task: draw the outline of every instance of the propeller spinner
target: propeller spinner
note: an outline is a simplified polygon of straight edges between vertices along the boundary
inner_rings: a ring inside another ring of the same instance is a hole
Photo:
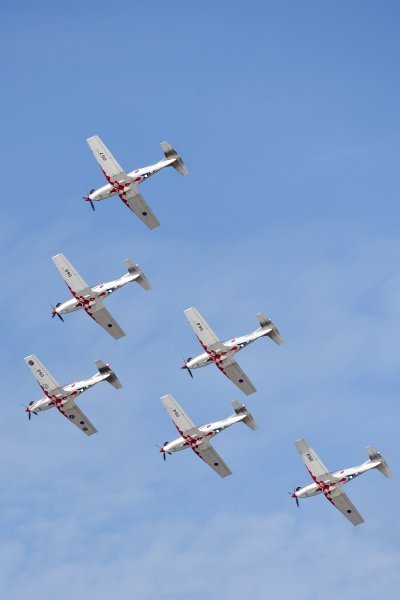
[[[193,379],[193,375],[191,370],[188,366],[187,363],[193,359],[189,357],[186,361],[184,359],[184,365],[180,368],[182,369],[186,369],[188,372],[191,378]]]
[[[56,308],[62,304],[58,302],[55,308],[52,304],[52,318],[53,318],[57,315],[59,317],[62,322],[64,322],[64,320],[62,316],[56,311]]]
[[[296,497],[296,492],[300,490],[301,488],[301,486],[295,487],[293,493],[289,492],[288,492],[291,496],[291,497],[295,499],[297,507],[299,507],[299,501],[297,495]]]
[[[30,407],[32,406],[34,402],[32,401],[27,405],[29,406],[26,406],[22,404],[20,405],[24,406],[25,410],[28,414],[28,419],[31,420],[31,417],[32,413],[36,415],[37,417],[38,413],[34,411],[31,411]]]
[[[165,462],[166,458],[166,454],[167,454],[171,455],[172,453],[168,451],[164,450],[164,447],[169,443],[167,440],[165,443],[164,441],[163,447],[159,448],[159,450],[162,454],[163,452],[163,459]]]
[[[93,202],[90,197],[90,196],[95,190],[95,188],[89,191],[87,196],[81,198],[84,200],[90,203],[91,206],[93,211],[95,211],[95,208]]]

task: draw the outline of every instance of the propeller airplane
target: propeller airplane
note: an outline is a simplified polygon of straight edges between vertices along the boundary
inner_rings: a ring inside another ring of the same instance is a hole
[[[331,473],[324,464],[315,452],[304,439],[300,439],[294,442],[294,443],[310,475],[314,482],[304,487],[296,487],[291,495],[296,501],[297,506],[299,506],[299,498],[304,498],[323,493],[329,502],[334,506],[355,526],[364,522],[364,520],[354,505],[343,491],[343,485],[347,483],[356,477],[372,469],[377,468],[385,477],[391,477],[392,473],[382,455],[371,446],[366,447],[370,459],[358,466],[336,471]]]
[[[35,355],[30,355],[25,358],[26,363],[45,395],[46,396],[36,401],[32,402],[24,409],[28,414],[30,419],[31,415],[54,407],[70,421],[78,427],[88,436],[97,432],[97,430],[80,409],[75,402],[77,396],[102,381],[107,381],[118,390],[123,386],[114,372],[109,365],[100,360],[96,360],[96,365],[98,369],[97,373],[88,379],[61,386],[38,359]]]
[[[235,412],[233,415],[223,420],[211,423],[198,427],[193,423],[183,409],[173,397],[169,394],[161,397],[161,401],[176,427],[181,437],[178,438],[171,442],[165,442],[160,449],[165,460],[167,454],[190,448],[217,473],[223,478],[231,474],[230,470],[209,442],[210,439],[235,423],[242,422],[253,430],[257,429],[257,425],[247,408],[236,400],[231,402]]]
[[[116,340],[126,335],[125,334],[113,317],[103,305],[103,300],[108,296],[118,290],[125,285],[132,282],[136,282],[146,290],[151,289],[151,285],[138,264],[134,264],[129,258],[124,261],[128,271],[125,275],[118,279],[104,283],[91,287],[87,284],[63,254],[59,254],[51,258],[74,298],[63,303],[57,303],[55,307],[52,307],[52,317],[58,316],[63,321],[62,314],[66,314],[83,308],[85,312]]]
[[[164,168],[171,166],[184,176],[188,175],[188,171],[181,157],[171,145],[166,141],[161,142],[161,147],[164,153],[165,157],[156,163],[127,173],[119,164],[99,137],[96,135],[86,139],[108,183],[108,184],[98,189],[93,189],[83,199],[91,204],[94,211],[94,202],[104,200],[117,194],[128,208],[151,229],[157,227],[160,223],[137,189],[138,185]]]
[[[277,328],[263,313],[258,313],[257,316],[260,323],[260,327],[252,333],[223,342],[219,339],[208,324],[200,314],[196,308],[192,307],[185,310],[184,313],[205,352],[193,358],[188,358],[181,368],[186,369],[193,378],[192,370],[206,366],[213,363],[234,383],[247,395],[254,393],[256,389],[243,371],[233,357],[235,353],[239,351],[261,337],[267,336],[273,340],[276,344],[281,345],[283,341]]]

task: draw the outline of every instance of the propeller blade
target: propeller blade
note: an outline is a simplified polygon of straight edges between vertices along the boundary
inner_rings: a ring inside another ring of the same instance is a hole
[[[186,359],[185,361],[183,358],[184,364],[181,368],[182,369],[186,369],[188,372],[191,378],[193,379],[193,375],[191,370],[187,365]],[[189,358],[188,360],[190,360]]]
[[[95,211],[95,208],[93,203],[90,197],[90,194],[96,190],[91,190],[88,195],[89,196],[83,197],[82,198],[82,199],[90,203],[92,210]]]
[[[52,311],[52,318],[53,318],[57,315],[62,322],[64,322],[64,320],[62,316],[58,313],[57,314],[56,308],[52,305],[51,305],[53,310]]]
[[[298,487],[293,489],[293,493],[289,492],[288,492],[291,496],[291,497],[295,499],[297,507],[299,508],[299,500],[297,496],[296,497],[296,492],[300,489],[302,488],[300,487]]]

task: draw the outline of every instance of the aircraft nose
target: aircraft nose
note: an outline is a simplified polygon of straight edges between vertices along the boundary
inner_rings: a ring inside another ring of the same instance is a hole
[[[30,412],[30,408],[28,405],[25,409],[25,412]]]

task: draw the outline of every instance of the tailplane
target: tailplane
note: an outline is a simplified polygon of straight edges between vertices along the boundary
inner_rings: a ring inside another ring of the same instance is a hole
[[[180,174],[184,176],[188,175],[188,170],[183,161],[181,157],[177,152],[167,141],[164,141],[160,144],[167,160],[175,159],[175,161],[170,165],[177,170]]]
[[[387,463],[379,451],[375,450],[371,445],[366,448],[371,462],[380,462],[375,467],[386,477],[392,477],[392,473]]]
[[[135,282],[142,286],[145,290],[151,290],[151,285],[149,281],[143,272],[138,264],[134,264],[131,259],[124,259],[124,263],[130,275],[135,276]]]
[[[272,320],[268,318],[262,313],[257,313],[257,317],[260,323],[260,330],[266,330],[266,335],[268,335],[276,344],[281,345],[285,342],[280,335],[279,331],[272,321]]]
[[[235,411],[236,415],[245,415],[242,421],[245,424],[251,429],[254,430],[258,429],[258,426],[250,412],[247,410],[246,406],[235,400],[231,402],[231,403]]]
[[[114,388],[118,389],[122,388],[122,385],[118,378],[114,372],[109,365],[103,362],[103,361],[99,359],[95,361],[100,374],[104,375],[108,375],[106,381],[110,383]]]

